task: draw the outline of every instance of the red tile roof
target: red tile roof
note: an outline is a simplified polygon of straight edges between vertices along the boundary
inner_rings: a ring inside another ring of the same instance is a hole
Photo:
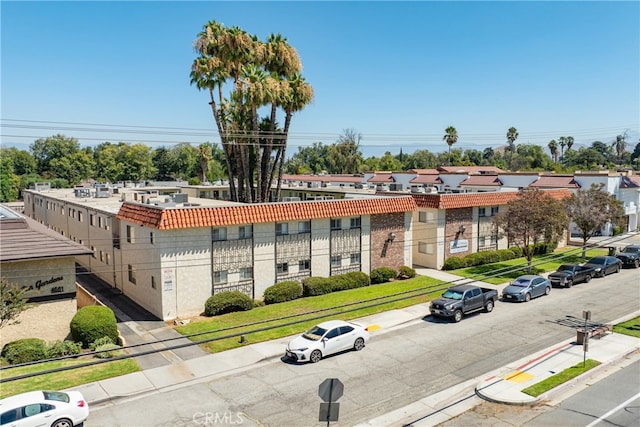
[[[395,180],[392,175],[391,173],[377,173],[366,182],[377,183],[384,183],[395,182]]]
[[[123,203],[117,215],[118,219],[132,222],[137,224],[164,230],[197,227],[222,226],[298,220],[379,214],[402,212],[411,212],[417,209],[415,201],[411,196],[398,197],[319,201],[252,204],[215,207],[204,207],[170,208],[127,202]]]
[[[439,166],[437,171],[448,173],[457,173],[461,172],[473,174],[479,174],[483,172],[498,173],[505,172],[501,169],[493,166]]]
[[[508,192],[497,191],[493,192],[471,193],[435,194],[411,194],[418,206],[424,208],[451,209],[464,208],[478,206],[495,206],[504,205],[518,197],[520,193],[519,191],[510,191]],[[554,190],[544,190],[546,194],[550,195],[556,199],[563,199],[569,197],[572,193],[567,189],[556,189]]]
[[[419,175],[411,180],[409,182],[413,184],[441,184],[443,183],[439,176],[440,175],[423,174],[425,175]]]
[[[408,171],[411,172],[413,172],[418,174],[421,175],[438,175],[439,173],[440,172],[436,169],[412,169]]]
[[[337,182],[360,183],[363,181],[363,177],[358,175],[297,175],[283,174],[282,178],[284,182],[285,181],[317,182]]]
[[[640,187],[640,176],[623,176],[621,181],[620,188],[636,188]]]
[[[573,176],[541,176],[539,179],[529,185],[530,187],[545,188],[580,188],[580,185],[575,181]]]
[[[467,179],[463,180],[459,185],[464,186],[501,186],[504,184],[499,180],[497,175],[470,175]]]

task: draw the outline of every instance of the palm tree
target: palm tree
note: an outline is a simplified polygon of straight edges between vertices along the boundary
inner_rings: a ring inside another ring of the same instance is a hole
[[[613,148],[615,149],[617,156],[618,160],[618,164],[622,164],[622,158],[625,151],[626,145],[625,137],[622,135],[617,135],[616,140],[613,144]]]
[[[562,136],[561,136],[558,141],[559,144],[561,148],[561,154],[560,159],[561,157],[562,162],[564,162],[564,148],[567,144],[568,142],[566,137]]]
[[[567,152],[569,151],[574,143],[574,138],[572,136],[568,136],[566,142],[567,140]]]
[[[558,157],[558,146],[557,142],[553,139],[549,142],[548,147],[553,158],[555,163],[557,163]]]
[[[449,150],[449,165],[451,165],[451,146],[457,142],[458,138],[457,130],[452,126],[450,126],[445,129],[446,134],[443,136],[443,140],[448,144]]]
[[[510,152],[509,161],[509,169],[511,169],[513,154],[515,151],[515,141],[518,137],[519,135],[516,128],[514,127],[510,127],[512,128],[509,128],[506,136],[508,141],[508,151]]]

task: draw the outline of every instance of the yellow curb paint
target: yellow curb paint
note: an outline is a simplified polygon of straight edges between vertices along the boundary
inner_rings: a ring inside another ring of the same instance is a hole
[[[505,380],[512,381],[518,383],[522,383],[527,381],[533,378],[533,375],[524,372],[518,371],[508,375],[503,378]]]
[[[367,327],[367,330],[371,332],[372,331],[373,331],[377,330],[381,328],[379,325],[371,325]]]

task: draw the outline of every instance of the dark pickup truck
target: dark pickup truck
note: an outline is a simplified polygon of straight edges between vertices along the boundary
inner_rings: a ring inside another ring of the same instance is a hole
[[[575,264],[565,264],[560,266],[556,272],[549,274],[548,278],[552,286],[560,286],[570,288],[574,284],[582,282],[588,283],[595,274],[595,270],[596,269]]]
[[[448,289],[443,293],[442,297],[431,302],[430,307],[430,312],[432,316],[437,316],[452,318],[455,322],[459,322],[463,316],[469,313],[483,309],[487,312],[491,312],[494,308],[495,302],[498,298],[498,290],[483,288],[473,285],[458,285]]]
[[[640,267],[640,245],[627,245],[622,251],[615,255],[621,261],[624,266],[632,266],[636,268]]]

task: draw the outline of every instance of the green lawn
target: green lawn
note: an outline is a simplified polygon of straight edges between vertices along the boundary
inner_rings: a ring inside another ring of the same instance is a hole
[[[635,318],[627,321],[616,325],[614,325],[613,331],[617,333],[621,333],[640,338],[640,316]]]
[[[572,379],[597,366],[601,363],[591,359],[587,359],[584,366],[582,362],[529,387],[522,390],[522,392],[531,396],[536,397]]]

